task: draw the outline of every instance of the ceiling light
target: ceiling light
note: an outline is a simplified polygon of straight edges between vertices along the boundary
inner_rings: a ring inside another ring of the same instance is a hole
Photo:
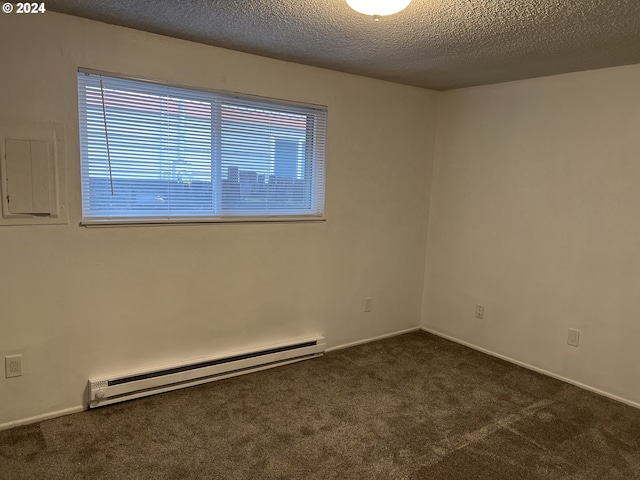
[[[410,4],[411,0],[346,0],[347,4],[354,10],[363,14],[372,16],[377,21],[383,16],[394,14],[399,12],[406,8]]]

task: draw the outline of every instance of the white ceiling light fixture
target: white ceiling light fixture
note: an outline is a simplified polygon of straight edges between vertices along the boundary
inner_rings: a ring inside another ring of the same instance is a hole
[[[377,21],[383,16],[395,14],[405,9],[411,2],[411,0],[346,0],[347,4],[354,10],[360,13],[371,16]]]

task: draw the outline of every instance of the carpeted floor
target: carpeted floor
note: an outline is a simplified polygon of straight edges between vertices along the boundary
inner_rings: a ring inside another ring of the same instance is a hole
[[[1,480],[40,479],[385,479],[539,480],[546,479],[640,480],[640,411],[422,332],[417,332],[328,354],[321,358],[133,401],[0,432],[0,476]]]

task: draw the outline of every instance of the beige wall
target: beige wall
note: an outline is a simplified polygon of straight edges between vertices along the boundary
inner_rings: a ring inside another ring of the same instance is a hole
[[[463,341],[640,404],[640,65],[451,91],[441,95],[431,199],[423,325]],[[581,329],[581,345],[577,349],[566,344],[567,328]],[[475,304],[486,305],[485,320],[475,320]]]
[[[12,379],[0,378],[0,425],[81,406],[87,379],[95,375],[255,346],[322,333],[331,347],[420,326],[430,178],[435,124],[435,93],[423,90],[219,49],[48,12],[44,15],[0,15],[0,125],[54,121],[64,126],[70,221],[66,226],[0,226],[0,356],[22,352],[24,376]],[[76,74],[78,66],[208,87],[327,105],[329,109],[327,162],[326,223],[260,224],[106,228],[87,229],[79,226],[80,212]],[[373,312],[362,314],[362,298],[373,295]]]

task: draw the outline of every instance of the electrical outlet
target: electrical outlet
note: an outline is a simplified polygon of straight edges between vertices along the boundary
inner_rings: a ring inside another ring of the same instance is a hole
[[[484,319],[484,306],[482,305],[476,305],[476,309],[475,318],[480,320]]]
[[[363,303],[363,308],[364,312],[370,312],[372,309],[372,297],[365,297]]]
[[[576,329],[569,329],[568,332],[567,340],[567,344],[576,347],[579,347],[580,331]]]
[[[6,378],[22,376],[22,354],[16,355],[5,356],[5,370]]]

